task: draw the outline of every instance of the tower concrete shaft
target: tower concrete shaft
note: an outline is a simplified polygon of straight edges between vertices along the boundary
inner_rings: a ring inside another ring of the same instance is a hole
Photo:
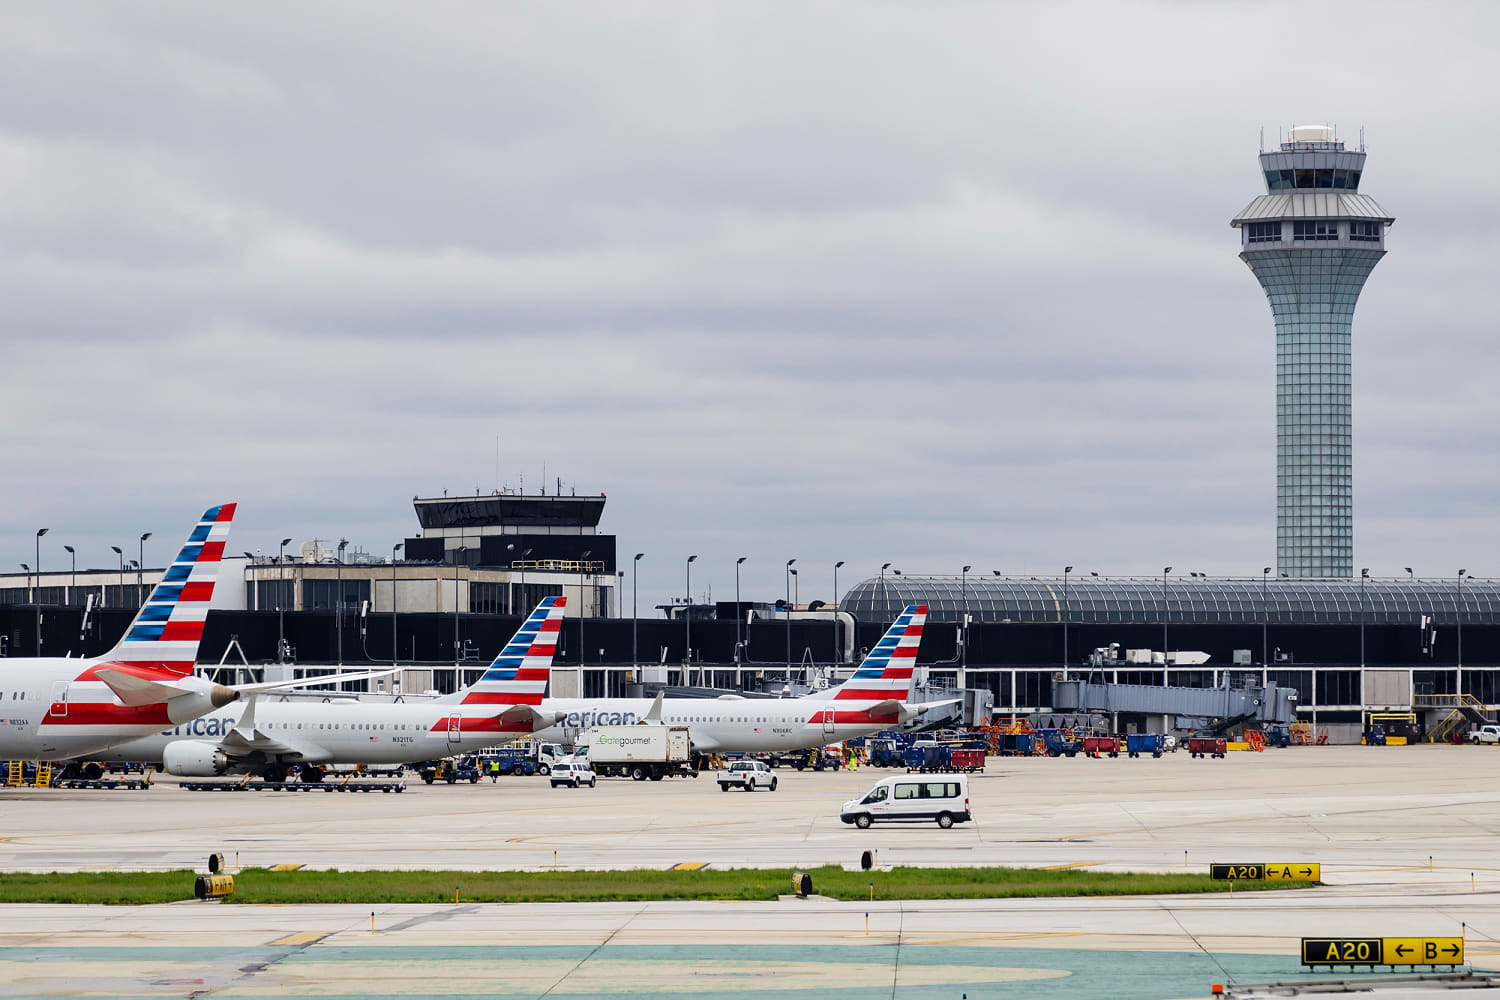
[[[1268,193],[1253,200],[1230,224],[1241,230],[1242,258],[1260,282],[1273,312],[1277,337],[1277,570],[1287,577],[1353,577],[1351,372],[1351,319],[1366,278],[1384,254],[1385,229],[1395,221],[1378,203],[1358,191],[1366,153],[1349,151],[1328,126],[1297,126],[1278,151],[1259,155]]]

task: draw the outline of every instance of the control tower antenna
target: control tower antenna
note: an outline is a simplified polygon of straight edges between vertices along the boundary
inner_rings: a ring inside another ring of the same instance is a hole
[[[1250,268],[1266,294],[1275,321],[1277,353],[1277,570],[1284,577],[1353,577],[1351,387],[1351,328],[1356,301],[1372,269],[1385,254],[1384,237],[1394,218],[1372,198],[1358,192],[1365,159],[1361,129],[1361,150],[1348,152],[1330,125],[1297,125],[1279,143],[1279,150],[1258,156],[1268,192],[1254,199],[1230,223],[1241,232],[1241,258]]]

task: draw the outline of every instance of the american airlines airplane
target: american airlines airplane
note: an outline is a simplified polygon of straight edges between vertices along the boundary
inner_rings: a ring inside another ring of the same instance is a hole
[[[534,702],[542,713],[561,713],[564,717],[558,725],[535,734],[542,740],[562,741],[565,730],[576,731],[594,726],[648,722],[688,726],[694,753],[761,752],[810,748],[899,726],[937,704],[911,705],[907,703],[927,605],[910,605],[902,613],[848,680],[823,692],[787,699],[748,699],[733,694],[715,699],[658,699],[660,706],[647,699],[574,699],[542,698],[538,690]],[[531,698],[530,692],[516,691],[515,696]]]
[[[120,641],[104,656],[83,659],[58,657],[0,659],[0,759],[63,760],[91,755],[105,748],[193,720],[246,694],[292,686],[306,686],[306,681],[223,686],[193,674],[199,645],[236,504],[228,503],[207,509]]]
[[[554,725],[559,716],[537,708],[551,669],[566,598],[552,595],[541,602],[474,685],[441,698],[398,703],[326,702],[275,702],[253,697],[172,729],[116,747],[92,761],[161,761],[169,774],[200,777],[239,773],[260,774],[266,781],[284,782],[290,765],[301,764],[301,781],[315,783],[323,780],[325,764],[400,764],[471,752],[533,733],[534,727]],[[534,692],[533,702],[523,704],[522,695]]]

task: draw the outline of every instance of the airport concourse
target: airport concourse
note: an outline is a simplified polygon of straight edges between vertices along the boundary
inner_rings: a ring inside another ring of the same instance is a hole
[[[201,871],[213,851],[233,868],[523,870],[860,867],[862,852],[876,850],[871,899],[797,898],[789,883],[778,899],[759,902],[474,903],[455,903],[275,906],[197,900],[145,907],[0,905],[0,996],[437,996],[910,997],[1070,997],[1102,992],[1125,998],[1209,997],[1213,983],[1242,985],[1330,975],[1300,965],[1301,938],[1464,938],[1466,966],[1500,970],[1500,790],[1494,786],[1495,747],[1415,744],[1411,746],[1301,746],[1198,759],[1181,750],[1158,757],[992,757],[968,779],[974,821],[945,830],[932,823],[855,827],[839,822],[840,805],[862,794],[889,772],[779,768],[777,790],[725,794],[706,779],[601,780],[595,788],[553,788],[540,776],[429,785],[413,781],[398,795],[275,791],[189,792],[168,776],[144,791],[0,789],[0,872],[177,869]],[[1206,871],[1212,863],[1318,863],[1323,887],[1175,896],[899,901],[880,898],[881,877],[890,866],[1021,866],[1068,871]],[[1395,971],[1338,969],[1337,979]]]

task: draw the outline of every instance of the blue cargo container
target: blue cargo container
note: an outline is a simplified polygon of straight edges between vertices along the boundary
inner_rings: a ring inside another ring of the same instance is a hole
[[[1165,749],[1165,740],[1163,734],[1141,733],[1126,734],[1126,749],[1129,757],[1135,758],[1144,753],[1149,753],[1154,757],[1160,757]]]
[[[1049,756],[1056,757],[1064,755],[1074,757],[1082,748],[1082,741],[1065,735],[1061,729],[1044,729],[1040,732]]]

